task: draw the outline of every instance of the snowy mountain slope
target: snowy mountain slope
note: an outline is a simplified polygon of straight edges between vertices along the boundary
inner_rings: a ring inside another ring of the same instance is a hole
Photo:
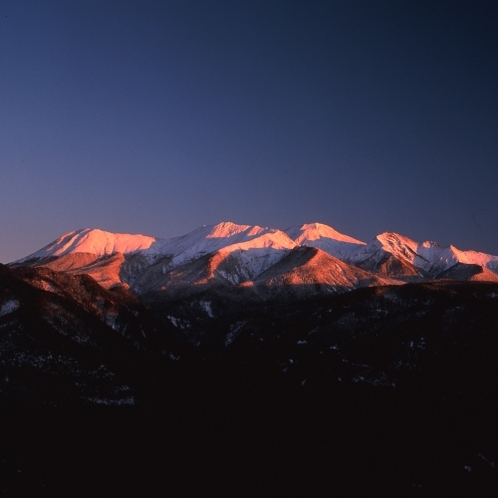
[[[174,238],[164,242],[160,250],[160,254],[168,254],[174,256],[170,265],[175,266],[213,252],[223,249],[227,252],[267,247],[272,247],[276,249],[291,249],[296,245],[285,233],[276,229],[264,228],[257,226],[239,225],[229,222],[224,222],[219,224],[201,227],[186,235]]]
[[[416,247],[416,243],[406,238],[399,239],[392,237],[399,244],[394,244],[390,238],[386,241],[386,237],[382,234],[365,246],[361,248],[355,253],[351,255],[350,261],[357,266],[366,270],[380,275],[408,280],[419,279],[427,276],[426,272],[418,268],[414,263],[416,256],[413,246]]]
[[[467,264],[474,264],[486,268],[495,273],[498,273],[498,256],[489,255],[487,254],[470,250],[468,251],[462,251],[451,245],[447,249],[451,254],[451,261],[456,261],[460,263]]]
[[[255,277],[277,261],[297,245],[284,232],[274,229],[225,222],[215,225],[201,227],[186,235],[167,240],[137,235],[115,234],[98,230],[86,229],[66,234],[47,246],[31,255],[14,263],[18,265],[29,264],[36,266],[45,266],[56,270],[77,274],[85,273],[90,275],[106,288],[123,284],[128,285],[140,292],[148,292],[154,289],[168,285],[190,285],[215,277],[214,270],[218,271],[216,278],[234,285]],[[173,270],[200,259],[210,264],[204,270],[192,269],[187,271],[188,278],[179,277],[187,270],[177,271]],[[214,260],[222,263],[219,269],[211,268],[213,258],[202,259],[205,256],[215,254],[220,251],[224,253]]]
[[[279,288],[293,288],[295,292],[309,295],[326,292],[340,292],[366,286],[401,284],[402,282],[386,278],[379,278],[371,273],[347,264],[322,250],[314,247],[298,247],[289,253],[277,263],[259,276],[254,283],[260,292],[265,288],[272,292]]]
[[[244,249],[230,247],[203,256],[179,265],[171,265],[171,260],[163,258],[150,266],[137,277],[131,285],[131,289],[138,294],[142,294],[157,291],[175,291],[182,287],[192,287],[198,290],[215,286],[235,286],[251,280],[273,265],[288,253],[288,249],[270,246]]]
[[[493,274],[498,272],[498,257],[473,251],[462,251],[452,246],[442,248],[439,244],[429,241],[419,243],[405,236],[391,232],[384,232],[367,244],[363,242],[340,233],[326,225],[315,223],[287,229],[286,233],[297,245],[315,247],[319,248],[331,255],[351,264],[386,277],[401,278],[405,280],[416,280],[422,278],[434,277],[458,264],[477,265],[487,270],[480,273],[480,278],[494,280]]]
[[[150,250],[153,244],[157,243],[158,239],[151,237],[140,235],[120,234],[112,233],[96,229],[83,229],[64,234],[59,238],[38,251],[16,262],[20,264],[28,262],[32,260],[38,260],[64,256],[69,254],[82,253],[86,253],[91,254],[97,257],[109,256],[118,253],[126,254],[141,251],[145,251]]]
[[[153,259],[158,255],[167,255],[172,256],[172,267],[224,248],[228,250],[245,249],[259,247],[292,248],[296,245],[285,233],[276,229],[264,228],[257,226],[239,225],[229,222],[224,222],[216,225],[203,226],[185,235],[168,239],[163,239],[139,235],[117,234],[96,229],[85,229],[67,233],[38,251],[14,263],[21,264],[36,260],[44,260],[55,257],[59,258],[68,254],[85,253],[91,254],[99,258],[119,253],[128,255],[138,253]]]
[[[366,245],[357,250],[350,258],[350,262],[370,271],[381,271],[384,264],[384,274],[397,277],[403,276],[410,277],[420,276],[433,278],[457,264],[478,265],[485,269],[498,273],[498,257],[473,251],[462,251],[452,246],[442,248],[439,244],[427,240],[421,244],[407,237],[391,232],[384,232]],[[386,262],[390,262],[393,267],[386,270]]]
[[[42,264],[38,265],[57,271],[75,275],[85,274],[90,276],[106,289],[122,285],[128,282],[122,278],[123,276],[122,267],[125,262],[125,256],[121,253],[116,253],[111,256],[105,256],[99,257],[93,254],[87,253],[70,253],[57,258],[50,258],[47,260],[41,260]]]
[[[306,224],[299,227],[293,227],[289,228],[285,231],[290,238],[298,245],[316,247],[326,252],[331,255],[339,258],[343,260],[347,260],[356,252],[366,244],[363,242],[338,232],[332,228],[326,225],[318,223]]]

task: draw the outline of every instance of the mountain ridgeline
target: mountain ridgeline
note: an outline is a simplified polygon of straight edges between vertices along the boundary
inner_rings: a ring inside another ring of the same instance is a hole
[[[263,299],[279,293],[291,293],[301,295],[342,292],[363,287],[442,279],[481,281],[498,281],[498,257],[472,251],[461,251],[452,246],[444,248],[433,242],[419,243],[395,233],[383,233],[368,244],[342,234],[325,225],[317,223],[282,230],[227,223],[201,227],[186,235],[170,239],[160,239],[138,235],[115,234],[94,229],[86,229],[68,233],[35,253],[10,265],[41,266],[72,274],[88,274],[107,289],[122,285],[137,295],[156,293],[172,296],[195,293],[212,289],[244,292]]]

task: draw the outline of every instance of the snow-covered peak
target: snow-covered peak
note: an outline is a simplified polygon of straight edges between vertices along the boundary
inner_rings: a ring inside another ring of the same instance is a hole
[[[239,249],[246,250],[252,248],[270,247],[281,248],[292,248],[296,245],[285,233],[279,230],[265,227],[242,225],[227,222],[214,225],[204,226],[186,235],[166,240],[160,249],[162,254],[168,254],[173,256],[173,264],[179,264],[219,250],[231,251]]]
[[[261,228],[257,226],[252,227],[248,225],[239,225],[232,222],[222,222],[216,225],[210,225],[201,227],[209,230],[208,231],[205,238],[224,238],[236,236],[241,233],[246,233],[250,232],[257,233]]]
[[[494,271],[498,271],[498,256],[495,256],[483,253],[470,250],[468,251],[462,251],[451,245],[446,249],[452,252],[451,253],[458,262],[466,264],[476,264]]]
[[[400,260],[422,269],[430,272],[437,260],[441,259],[442,253],[442,249],[437,245],[430,243],[421,244],[408,237],[392,232],[383,232],[377,236],[365,246],[359,249],[350,260],[358,265],[368,261],[372,264],[379,263],[389,254]],[[438,265],[445,269],[448,267],[448,263],[439,261]]]
[[[363,245],[365,243],[358,240],[343,234],[342,234],[326,224],[316,223],[306,224],[301,226],[291,227],[286,230],[285,231],[290,238],[300,245],[308,245],[309,242],[325,238],[337,241]]]
[[[318,248],[333,256],[337,257],[344,260],[349,260],[352,254],[356,252],[360,248],[366,243],[340,233],[331,227],[327,225],[319,223],[313,223],[289,228],[284,232],[298,245],[314,247]]]
[[[415,241],[405,236],[392,232],[384,232],[384,233],[377,235],[376,238],[380,243],[383,249],[397,256],[412,262],[417,255],[417,251],[419,244]]]
[[[108,232],[97,229],[88,229],[88,228],[66,233],[56,240],[38,251],[17,262],[20,263],[34,259],[44,259],[52,257],[59,257],[73,253],[88,253],[93,254],[99,257],[122,253],[126,254],[149,249],[157,239],[151,237],[140,235],[121,234]]]
[[[387,232],[376,237],[381,243],[383,249],[410,262],[416,266],[432,272],[434,267],[439,270],[445,270],[457,263],[470,264],[476,264],[486,268],[492,269],[498,267],[498,257],[473,251],[462,251],[451,245],[447,247],[441,247],[438,243],[430,241],[426,241],[420,244],[407,237],[402,236],[398,234]]]
[[[476,264],[496,272],[498,271],[498,257],[472,251],[462,251],[453,246],[442,247],[437,242],[429,241],[419,243],[405,236],[391,232],[384,232],[354,254],[351,260],[357,264],[368,260],[373,261],[380,261],[387,252],[395,257],[425,271],[434,276],[450,268],[458,263],[469,264]]]

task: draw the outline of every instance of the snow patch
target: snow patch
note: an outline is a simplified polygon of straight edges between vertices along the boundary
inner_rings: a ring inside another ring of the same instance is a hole
[[[233,343],[233,342],[243,328],[246,323],[245,321],[241,322],[238,322],[231,326],[230,332],[227,335],[225,341],[225,347],[228,346]]]
[[[17,310],[20,306],[20,305],[19,301],[12,299],[3,303],[0,307],[0,317],[11,313]]]
[[[200,303],[199,303],[204,310],[210,318],[215,318],[215,316],[213,312],[211,302],[209,301],[200,301]]]
[[[95,404],[102,405],[112,406],[133,405],[135,404],[135,399],[132,395],[128,397],[119,399],[111,399],[95,397],[90,397],[84,398],[85,400]]]
[[[485,457],[482,453],[479,453],[478,456],[491,467],[493,468],[495,467],[495,463],[489,459]]]

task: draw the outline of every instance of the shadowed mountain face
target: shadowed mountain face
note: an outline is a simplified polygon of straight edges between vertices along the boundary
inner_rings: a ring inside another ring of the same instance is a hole
[[[122,291],[110,292],[102,288],[91,278],[85,275],[72,276],[43,268],[18,268],[14,270],[0,266],[0,335],[1,371],[0,376],[9,388],[25,392],[38,399],[57,402],[62,400],[85,401],[110,404],[134,403],[135,396],[131,384],[139,365],[154,358],[166,365],[183,354],[184,341],[171,324],[164,324],[155,319],[130,295]]]
[[[345,263],[321,250],[313,247],[299,247],[290,252],[276,264],[258,276],[254,283],[260,296],[268,297],[287,294],[291,292],[300,297],[330,293],[338,293],[361,287],[381,285],[393,285],[401,283],[394,279],[384,278]]]

